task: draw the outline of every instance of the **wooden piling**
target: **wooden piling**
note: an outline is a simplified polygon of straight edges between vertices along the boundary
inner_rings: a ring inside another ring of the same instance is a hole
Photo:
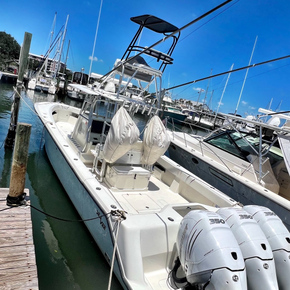
[[[14,94],[14,100],[11,111],[11,115],[9,128],[7,136],[5,140],[5,148],[12,148],[14,144],[16,128],[18,120],[18,116],[20,104],[20,97],[22,86],[25,69],[27,68],[28,57],[29,53],[32,36],[32,34],[27,32],[25,32],[23,45],[22,45],[20,54],[19,59],[19,67],[17,83],[16,91]]]
[[[10,205],[16,205],[14,206],[20,205],[23,200],[22,194],[24,193],[25,181],[25,177],[27,165],[29,144],[29,140],[31,131],[31,125],[24,123],[18,123],[16,132],[16,136],[14,150],[11,173],[9,194],[7,197],[7,204]]]

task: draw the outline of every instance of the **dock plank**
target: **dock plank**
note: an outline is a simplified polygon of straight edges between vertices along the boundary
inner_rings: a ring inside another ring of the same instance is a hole
[[[0,188],[0,289],[10,290],[14,289],[21,290],[34,290],[38,289],[38,279],[34,245],[32,231],[31,210],[29,204],[29,194],[28,190],[24,190],[27,194],[27,206],[14,207],[10,208],[6,206],[6,198],[9,192],[9,189]]]

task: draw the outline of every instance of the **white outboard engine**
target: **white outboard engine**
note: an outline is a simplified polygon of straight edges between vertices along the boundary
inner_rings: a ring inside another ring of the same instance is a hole
[[[217,212],[227,223],[231,229],[240,247],[245,261],[247,276],[248,289],[257,290],[255,289],[272,290],[279,290],[276,274],[275,264],[272,249],[265,235],[254,218],[248,212],[241,208],[220,208]]]
[[[278,279],[279,290],[283,290],[290,289],[290,235],[288,230],[281,220],[274,212],[269,209],[265,207],[253,205],[245,206],[244,205],[244,209],[253,216],[264,233],[272,249],[274,257],[276,267],[277,281]]]
[[[246,290],[247,286],[245,264],[241,251],[233,234],[229,227],[221,216],[213,212],[202,210],[193,210],[186,215],[181,222],[178,234],[177,243],[177,247],[180,263],[186,276],[187,285],[191,285],[184,288],[214,290]]]

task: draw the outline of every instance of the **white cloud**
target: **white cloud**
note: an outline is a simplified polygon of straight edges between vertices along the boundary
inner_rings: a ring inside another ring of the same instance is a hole
[[[254,110],[257,108],[255,107],[250,106],[249,109]]]
[[[97,62],[103,62],[103,60],[99,60],[95,55],[95,57],[89,56],[89,59],[94,61]]]
[[[247,102],[245,101],[240,102],[243,104],[241,105],[247,105]]]
[[[199,91],[203,92],[205,90],[203,89],[198,87],[194,87],[193,90],[198,91],[199,93]]]

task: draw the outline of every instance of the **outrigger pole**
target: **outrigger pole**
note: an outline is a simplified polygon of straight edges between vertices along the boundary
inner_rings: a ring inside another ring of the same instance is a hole
[[[214,8],[205,13],[187,24],[168,35],[163,38],[152,45],[148,47],[142,51],[136,54],[135,57],[136,57],[151,49],[161,43],[165,41],[169,38],[180,32],[186,28],[197,22],[215,11],[224,6],[234,0],[227,0]],[[127,63],[128,61],[129,63],[129,59],[120,64],[106,74],[101,77],[100,80],[101,80],[110,74],[118,68]]]
[[[198,79],[191,81],[178,85],[165,89],[166,91],[170,90],[184,86],[195,83],[205,80],[210,79],[215,77],[220,76],[234,72],[246,69],[255,67],[261,65],[277,61],[285,59],[290,57],[290,55],[286,55],[286,56],[276,58],[265,61],[258,63],[242,67],[228,71],[220,73],[206,77]]]

